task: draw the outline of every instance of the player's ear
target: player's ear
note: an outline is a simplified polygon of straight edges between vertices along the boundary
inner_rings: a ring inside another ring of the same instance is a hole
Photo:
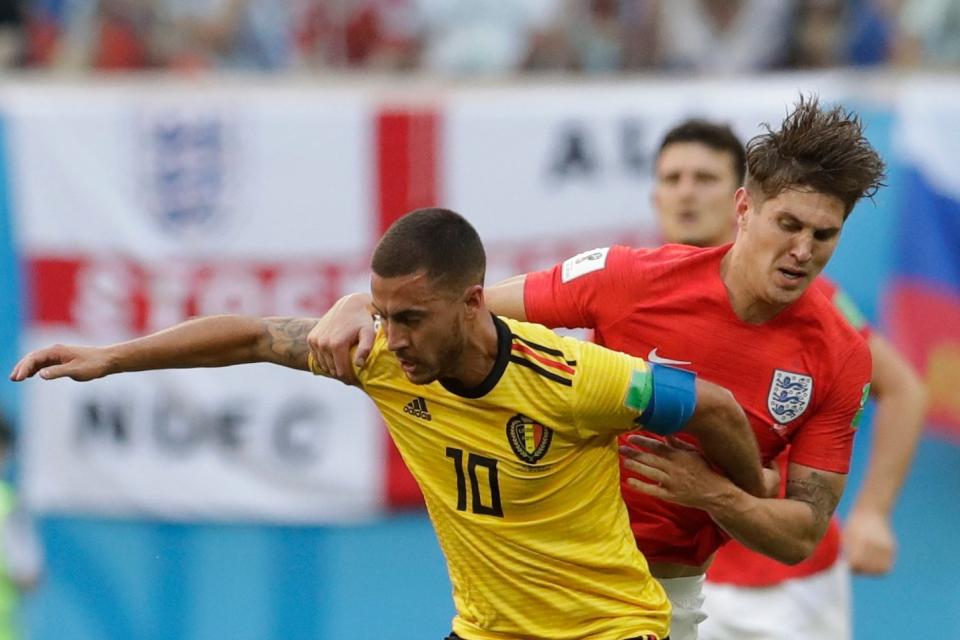
[[[744,187],[739,187],[735,194],[735,206],[737,225],[739,230],[745,229],[747,223],[748,213],[754,208],[754,202],[748,190]]]
[[[484,301],[483,292],[483,286],[480,284],[470,285],[465,291],[463,298],[468,314],[473,314],[480,310],[483,306]]]

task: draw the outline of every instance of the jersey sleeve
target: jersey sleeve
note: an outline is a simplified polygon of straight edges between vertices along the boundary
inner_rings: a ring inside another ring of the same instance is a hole
[[[854,436],[869,392],[872,365],[869,351],[865,343],[860,343],[849,355],[837,375],[816,415],[799,429],[791,442],[790,462],[836,473],[848,473]]]
[[[550,327],[583,328],[595,328],[610,314],[624,308],[620,301],[629,299],[631,289],[635,288],[639,275],[635,269],[629,269],[632,262],[632,251],[626,247],[607,247],[581,253],[547,270],[527,274],[524,286],[524,308],[528,320]]]
[[[579,363],[574,377],[572,410],[574,423],[581,437],[586,438],[594,436],[628,431],[638,428],[638,419],[649,404],[653,385],[651,368],[644,360],[607,349],[591,343],[583,343],[580,350]]]

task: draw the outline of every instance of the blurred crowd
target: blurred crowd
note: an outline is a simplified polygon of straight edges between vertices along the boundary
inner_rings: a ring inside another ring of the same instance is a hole
[[[557,71],[590,74],[648,71],[697,74],[753,73],[783,69],[889,65],[960,68],[960,0],[0,0],[0,59],[5,67],[76,71],[118,71],[146,69],[268,71],[423,71],[465,76]]]

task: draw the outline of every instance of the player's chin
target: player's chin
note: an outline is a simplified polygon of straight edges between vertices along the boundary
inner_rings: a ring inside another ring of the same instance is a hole
[[[800,288],[800,290],[777,290],[772,297],[774,301],[779,304],[786,305],[792,304],[800,298],[804,290]]]
[[[805,292],[808,288],[810,283],[809,279],[805,278],[800,280],[784,283],[778,283],[771,287],[770,297],[776,302],[782,304],[791,304],[799,299]]]
[[[404,372],[407,378],[412,384],[419,385],[424,385],[429,384],[437,379],[438,377],[434,371],[427,371],[417,367],[412,370]]]

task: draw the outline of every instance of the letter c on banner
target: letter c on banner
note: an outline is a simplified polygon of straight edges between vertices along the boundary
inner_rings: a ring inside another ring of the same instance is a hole
[[[321,454],[320,438],[326,412],[323,405],[313,400],[300,399],[292,400],[280,409],[274,423],[272,432],[275,450],[280,457],[287,461],[299,464],[307,464],[315,462]]]

